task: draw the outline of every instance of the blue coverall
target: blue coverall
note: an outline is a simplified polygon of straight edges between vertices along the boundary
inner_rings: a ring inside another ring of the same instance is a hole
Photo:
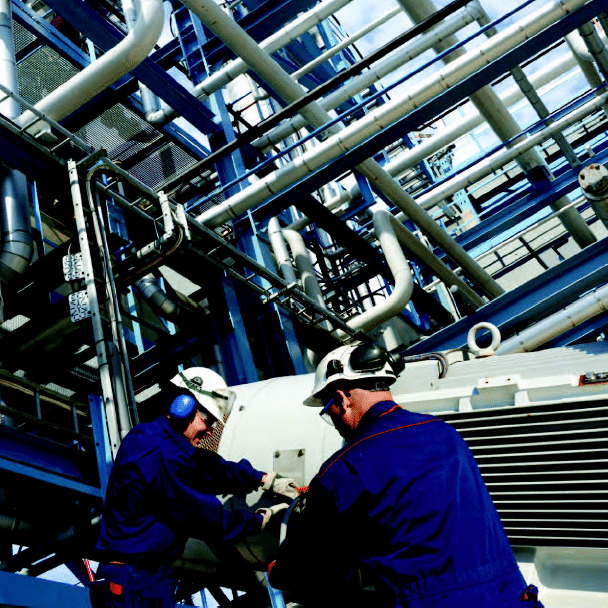
[[[230,462],[211,451],[194,448],[183,434],[171,427],[166,417],[162,416],[154,421],[137,425],[122,441],[109,480],[97,549],[101,564],[96,575],[118,585],[112,589],[121,591],[118,597],[111,597],[102,605],[126,607],[174,607],[173,593],[175,586],[171,565],[182,553],[188,537],[200,538],[208,543],[234,543],[261,530],[262,515],[244,510],[230,512],[224,509],[216,494],[246,494],[259,488],[264,473],[253,468],[248,461]]]
[[[531,606],[518,599],[526,587],[500,520],[470,450],[457,432],[446,423],[434,417],[405,411],[390,400],[374,404],[363,416],[353,436],[344,447],[326,461],[310,485],[303,511],[290,527],[270,573],[270,583],[277,588],[291,590],[306,606],[365,606],[411,608],[509,608]],[[363,588],[372,589],[368,598],[359,591]]]

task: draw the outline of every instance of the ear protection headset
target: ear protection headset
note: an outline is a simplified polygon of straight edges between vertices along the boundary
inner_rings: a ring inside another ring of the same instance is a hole
[[[181,394],[176,397],[171,404],[169,411],[171,417],[176,420],[185,421],[191,418],[197,406],[197,401],[192,395]]]

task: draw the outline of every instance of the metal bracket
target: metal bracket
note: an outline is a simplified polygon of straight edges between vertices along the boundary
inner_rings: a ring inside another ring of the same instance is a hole
[[[79,279],[83,279],[85,275],[82,253],[80,252],[75,254],[68,254],[62,258],[62,262],[64,277],[66,281],[73,281]]]
[[[83,290],[72,293],[68,297],[71,320],[77,322],[89,317],[91,317],[91,312],[87,290]]]

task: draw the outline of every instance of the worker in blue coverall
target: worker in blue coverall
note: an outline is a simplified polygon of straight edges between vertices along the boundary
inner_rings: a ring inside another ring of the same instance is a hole
[[[181,556],[188,537],[201,539],[211,544],[237,543],[250,535],[259,533],[286,504],[279,505],[253,512],[247,510],[227,511],[215,494],[246,494],[260,488],[276,493],[288,502],[298,495],[293,480],[255,469],[248,461],[230,462],[211,451],[199,448],[201,440],[211,434],[216,423],[223,420],[234,400],[234,393],[228,391],[222,377],[206,368],[189,368],[172,379],[177,395],[172,401],[168,414],[148,423],[139,424],[123,439],[114,463],[108,485],[97,548],[100,559],[96,582],[91,584],[91,600],[94,608],[173,608],[176,583],[172,563]]]
[[[389,388],[403,368],[403,363],[394,359],[384,348],[375,345],[357,344],[338,348],[323,359],[316,370],[314,391],[304,404],[321,407],[321,415],[334,425],[345,440],[344,447],[328,459],[310,484],[301,514],[290,516],[287,534],[269,571],[271,585],[290,592],[292,598],[306,606],[360,606],[388,608],[508,608],[541,607],[534,587],[526,587],[497,513],[471,453],[464,441],[451,426],[432,416],[409,412],[395,403]]]

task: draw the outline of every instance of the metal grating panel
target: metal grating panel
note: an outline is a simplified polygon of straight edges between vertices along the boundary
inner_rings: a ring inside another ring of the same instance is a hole
[[[20,88],[19,93],[27,102],[35,104],[79,72],[76,68],[50,48],[45,46],[39,48],[20,62],[17,67]]]
[[[134,113],[121,105],[115,105],[105,111],[99,116],[76,132],[78,136],[97,148],[103,147],[111,160],[125,162],[132,156],[137,154],[157,140],[161,139],[161,134]]]
[[[154,188],[181,173],[196,162],[196,159],[181,148],[172,143],[168,143],[157,150],[139,163],[133,166],[130,171],[133,175],[150,187]]]
[[[441,414],[441,418],[456,428],[471,448],[512,544],[530,546],[608,547],[608,400],[579,403],[564,403],[512,409],[496,409],[453,414]]]

